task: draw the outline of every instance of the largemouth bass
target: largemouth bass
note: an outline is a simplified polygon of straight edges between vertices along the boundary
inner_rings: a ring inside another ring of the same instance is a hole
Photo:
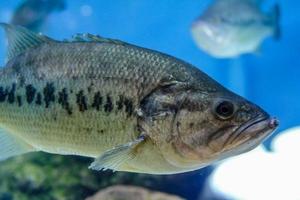
[[[103,169],[156,174],[168,174],[184,172],[198,169],[219,160],[248,151],[254,148],[274,130],[278,124],[277,120],[271,117],[260,108],[226,89],[192,65],[168,55],[119,41],[88,34],[78,35],[71,41],[57,41],[41,34],[36,34],[24,28],[2,23],[8,38],[8,62],[0,72],[0,160],[28,152],[41,151],[58,154],[70,154],[96,158],[89,168],[99,170]]]

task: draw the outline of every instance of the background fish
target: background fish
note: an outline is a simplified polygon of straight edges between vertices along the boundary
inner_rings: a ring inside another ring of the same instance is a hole
[[[64,10],[66,6],[64,0],[25,0],[16,10],[11,21],[11,23],[16,25],[20,25],[32,30],[36,31],[40,31],[41,27],[48,16],[50,14],[54,11],[60,11]]]
[[[279,17],[279,6],[275,5],[272,11],[266,15],[260,8],[261,1],[253,0],[215,0],[192,25],[191,29],[192,35],[198,46],[207,53],[218,58],[235,57],[241,54],[257,52],[261,44],[266,37],[272,35],[276,38],[280,38]]]
[[[108,39],[89,34],[76,35],[73,40],[60,42],[43,35],[33,33],[26,29],[2,23],[1,26],[5,28],[8,39],[8,62],[0,72],[0,159],[35,151],[43,151],[51,153],[80,155],[96,158],[89,168],[98,170],[105,169],[156,174],[168,174],[184,172],[198,169],[219,160],[251,150],[270,134],[277,127],[278,122],[259,107],[232,93],[191,65],[168,55],[136,46],[117,40]]]

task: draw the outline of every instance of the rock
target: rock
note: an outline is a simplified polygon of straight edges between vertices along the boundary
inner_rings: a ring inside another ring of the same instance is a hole
[[[124,186],[118,185],[120,186],[112,186],[105,189],[101,190],[93,196],[86,199],[87,200],[184,200],[184,199],[177,196],[167,194],[159,192],[154,192],[147,189],[141,187],[129,186]]]
[[[181,174],[160,176],[161,175],[152,175],[133,173],[105,171],[97,171],[89,170],[88,167],[93,160],[89,158],[74,156],[66,156],[56,155],[39,152],[40,153],[30,153],[6,160],[0,163],[0,200],[70,200],[81,200],[86,198],[105,188],[116,185],[132,185],[150,189],[154,191],[162,191],[166,193],[178,195],[187,199],[196,199],[202,188],[201,182],[203,182],[207,176],[204,170]],[[186,182],[190,184],[181,184]]]

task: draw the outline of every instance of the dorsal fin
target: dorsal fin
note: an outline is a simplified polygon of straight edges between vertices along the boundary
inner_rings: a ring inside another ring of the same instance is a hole
[[[89,33],[82,34],[78,33],[78,34],[73,35],[71,39],[65,39],[64,42],[93,42],[106,43],[119,44],[123,45],[128,43],[115,39],[111,39],[102,37],[98,35],[94,35]]]
[[[37,47],[38,46],[42,44],[42,43],[56,41],[42,34],[38,34],[20,26],[17,26],[4,23],[0,23],[0,26],[4,28],[5,30],[8,41],[8,49],[7,60],[9,60],[14,57],[22,53],[31,48]]]

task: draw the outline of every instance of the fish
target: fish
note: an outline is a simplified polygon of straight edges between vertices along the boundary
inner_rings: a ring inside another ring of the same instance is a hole
[[[77,34],[71,39],[59,41],[42,34],[37,34],[23,27],[2,23],[0,25],[5,31],[8,39],[7,62],[0,72],[0,160],[27,153],[40,151],[64,155],[75,155],[94,158],[89,168],[95,170],[107,170],[154,174],[176,174],[195,170],[224,159],[253,149],[275,130],[279,123],[277,119],[272,117],[259,107],[225,88],[193,65],[169,55],[121,41],[90,34]]]
[[[62,0],[24,0],[21,5],[17,7],[12,17],[11,23],[15,25],[20,25],[34,31],[40,31],[44,23],[50,14],[54,12],[55,11],[61,11],[65,9],[66,7],[66,3]]]
[[[260,7],[261,7],[262,0],[215,0],[204,12],[204,13],[193,22],[191,28],[191,34],[197,46],[205,52],[210,55],[217,58],[234,58],[244,54],[256,54],[260,52],[261,45],[266,38],[273,35],[277,41],[280,37],[280,7],[276,3],[270,13],[264,13]]]

